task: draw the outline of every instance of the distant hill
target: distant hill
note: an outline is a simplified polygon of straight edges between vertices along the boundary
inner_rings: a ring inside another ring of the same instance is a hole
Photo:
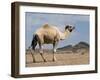
[[[68,45],[60,48],[57,49],[60,50],[72,50],[73,46],[72,45]]]
[[[85,42],[79,42],[79,43],[73,46],[72,45],[68,45],[57,49],[59,50],[63,50],[74,51],[74,52],[80,49],[84,49],[89,50],[89,44]]]
[[[89,44],[85,42],[80,42],[73,47],[75,48],[89,48]]]

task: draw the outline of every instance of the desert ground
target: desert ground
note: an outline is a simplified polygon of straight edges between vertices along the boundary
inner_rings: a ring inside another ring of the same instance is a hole
[[[34,67],[39,66],[37,67],[42,66],[54,66],[69,65],[78,65],[85,64],[89,64],[89,51],[88,50],[86,51],[82,50],[78,52],[73,52],[65,50],[57,50],[57,52],[55,54],[57,60],[55,61],[51,60],[53,59],[53,55],[52,50],[44,50],[43,56],[46,60],[46,62],[43,61],[43,59],[40,54],[38,50],[34,52],[35,51],[32,51],[34,58],[35,62],[33,62],[33,58],[31,53],[30,50],[27,50],[26,53],[26,67]]]

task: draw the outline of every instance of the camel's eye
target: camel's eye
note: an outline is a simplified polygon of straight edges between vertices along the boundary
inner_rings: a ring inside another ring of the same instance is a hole
[[[70,26],[70,30],[72,27],[73,26]]]

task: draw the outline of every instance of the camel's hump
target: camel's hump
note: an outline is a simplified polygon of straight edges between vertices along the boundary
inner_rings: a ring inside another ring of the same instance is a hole
[[[49,24],[45,24],[44,23],[43,28],[49,28],[50,27]]]

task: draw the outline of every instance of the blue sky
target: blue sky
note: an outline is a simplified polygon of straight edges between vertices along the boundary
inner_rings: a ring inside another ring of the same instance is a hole
[[[50,24],[51,25],[57,26],[61,31],[64,31],[65,26],[69,24],[75,26],[75,29],[72,33],[69,38],[59,42],[59,43],[58,47],[62,47],[68,45],[74,45],[81,41],[83,41],[89,43],[89,29],[90,31],[89,26],[89,15],[85,15],[79,14],[81,15],[77,14],[61,14],[57,13],[59,14],[55,13],[57,14],[53,13],[38,13],[30,12],[26,12],[25,15],[25,47],[27,48],[31,45],[32,37],[34,33],[37,29],[41,27],[46,23]],[[52,48],[52,45],[44,45],[44,48]]]

